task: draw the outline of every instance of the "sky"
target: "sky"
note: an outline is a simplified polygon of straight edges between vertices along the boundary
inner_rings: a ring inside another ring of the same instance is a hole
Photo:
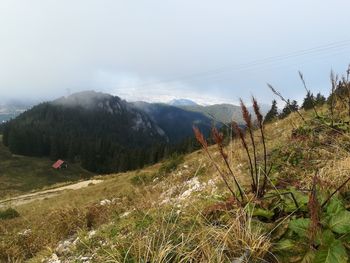
[[[245,1],[225,0],[212,1],[206,0],[110,0],[0,0],[0,101],[9,100],[39,101],[48,100],[85,90],[94,90],[109,93],[131,101],[139,100],[152,101],[168,101],[175,98],[188,98],[203,104],[224,103],[236,103],[240,97],[248,102],[253,94],[261,103],[270,103],[274,97],[265,83],[270,83],[286,97],[301,101],[305,93],[297,71],[302,71],[309,89],[327,95],[330,89],[329,78],[331,69],[340,74],[345,72],[350,61],[350,32],[348,20],[350,1],[346,0],[319,1],[313,0],[249,0]]]

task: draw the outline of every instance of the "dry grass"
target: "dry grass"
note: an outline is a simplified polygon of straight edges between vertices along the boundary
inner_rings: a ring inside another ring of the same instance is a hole
[[[100,177],[104,182],[81,189],[73,191],[65,191],[55,197],[37,201],[16,207],[20,214],[20,217],[9,220],[0,220],[0,261],[22,261],[26,258],[30,258],[34,256],[39,252],[48,248],[54,248],[58,242],[85,229],[96,228],[123,213],[127,211],[138,210],[146,210],[161,201],[160,196],[169,186],[169,184],[175,185],[187,180],[194,174],[198,165],[198,153],[194,153],[186,157],[189,168],[181,176],[177,174],[177,170],[161,181],[155,182],[146,187],[136,187],[131,184],[131,180],[137,172],[131,172]],[[144,169],[144,172],[151,173],[156,173],[162,165],[158,164]],[[115,204],[106,206],[98,205],[101,199],[117,200]],[[26,230],[30,230],[25,237],[17,234]]]
[[[350,154],[349,152],[348,156],[343,159],[337,160],[337,159],[329,161],[327,165],[320,170],[319,176],[321,181],[323,185],[327,186],[327,188],[335,188],[343,183],[346,178],[350,176]],[[350,184],[346,184],[341,190],[342,192],[346,192],[350,190]]]
[[[197,222],[196,224],[186,229],[181,229],[182,219],[176,215],[172,222],[165,218],[169,215],[160,219],[160,221],[150,227],[146,230],[135,235],[131,233],[132,237],[125,240],[118,240],[115,247],[107,253],[97,256],[97,261],[102,262],[155,262],[159,263],[164,262],[209,262],[207,263],[231,262],[236,259],[240,258],[242,262],[261,262],[269,253],[269,249],[271,245],[268,238],[259,232],[258,228],[252,228],[251,219],[246,213],[240,210],[235,213],[234,215],[230,214],[230,219],[225,225],[215,226]],[[197,216],[191,215],[191,220]]]

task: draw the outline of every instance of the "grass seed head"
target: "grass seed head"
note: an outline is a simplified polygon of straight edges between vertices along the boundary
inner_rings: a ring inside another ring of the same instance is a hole
[[[254,111],[258,121],[259,125],[261,126],[263,122],[263,116],[260,111],[260,108],[257,101],[255,97],[252,97]]]
[[[240,99],[240,102],[242,113],[243,118],[248,128],[251,129],[252,127],[252,120],[251,115],[248,110],[242,99]]]

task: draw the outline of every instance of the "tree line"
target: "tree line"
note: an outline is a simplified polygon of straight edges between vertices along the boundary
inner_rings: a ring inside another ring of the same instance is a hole
[[[326,99],[321,93],[317,93],[316,97],[312,92],[308,91],[305,97],[301,106],[300,108],[296,100],[287,100],[281,112],[278,111],[277,102],[276,100],[273,100],[272,103],[270,110],[267,113],[264,120],[266,123],[272,121],[276,119],[282,119],[286,117],[292,113],[297,111],[300,109],[308,110],[313,108],[314,107],[322,105],[326,103],[329,99],[330,98]]]

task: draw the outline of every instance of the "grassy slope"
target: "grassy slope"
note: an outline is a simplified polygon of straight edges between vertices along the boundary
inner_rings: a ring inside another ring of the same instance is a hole
[[[217,246],[226,246],[239,254],[244,252],[241,241],[247,242],[246,246],[257,247],[257,252],[262,253],[269,248],[270,243],[257,232],[245,231],[237,232],[240,227],[232,227],[227,231],[222,231],[214,225],[215,219],[208,218],[204,211],[228,197],[227,191],[218,175],[200,150],[186,156],[184,162],[173,171],[164,176],[159,176],[160,164],[148,167],[142,170],[102,177],[105,182],[75,191],[68,191],[57,197],[27,204],[17,208],[21,217],[0,222],[0,232],[2,236],[0,250],[0,258],[7,256],[20,259],[34,257],[31,262],[40,262],[43,256],[49,256],[54,252],[48,248],[55,248],[58,242],[78,233],[80,241],[70,254],[61,256],[73,262],[80,262],[79,255],[95,255],[92,262],[120,262],[126,252],[139,259],[147,257],[151,262],[160,261],[159,255],[181,251],[182,255],[189,259],[194,256],[193,253],[210,256],[215,255],[216,259],[212,258],[208,262],[219,262],[224,258],[213,250],[217,239]],[[306,156],[308,149],[302,144],[291,140],[291,131],[301,123],[297,116],[293,115],[286,119],[266,126],[269,152],[279,149],[287,158],[279,156],[275,159],[278,170],[274,171],[274,177],[289,178],[299,175],[305,185],[309,184],[314,171],[300,162],[295,166],[289,159],[295,159],[295,152],[301,149]],[[233,153],[230,160],[242,185],[248,185],[245,156],[239,141],[234,141],[228,147]],[[330,158],[325,151],[324,155],[335,168],[345,162],[343,169],[350,169],[346,164],[350,153],[343,153]],[[139,185],[132,184],[132,177],[141,176],[148,183]],[[226,223],[232,226],[243,223],[233,216]],[[99,204],[104,198],[115,201],[106,207]],[[26,229],[32,229],[24,241],[23,236],[16,234]],[[87,230],[98,229],[97,234],[89,239]],[[327,170],[327,176],[337,178],[337,171]],[[197,178],[201,186],[195,191],[192,183]],[[170,244],[175,241],[182,237],[180,245],[175,247]],[[215,147],[211,147],[216,160]],[[192,188],[192,194],[188,193]]]
[[[70,181],[75,181],[93,176],[92,174],[75,164],[70,164],[68,168],[59,171],[51,168],[53,162],[47,158],[38,158],[22,156],[12,155],[6,147],[0,142],[0,199],[10,196],[17,195],[28,192],[28,191],[40,189],[55,184]]]
[[[34,233],[42,238],[43,240],[38,241],[38,248],[34,249],[40,251],[40,247],[46,245],[55,247],[56,242],[66,237],[60,235],[56,238],[47,239],[47,236],[57,235],[57,230],[52,223],[45,223],[50,221],[56,214],[55,210],[59,209],[63,214],[68,213],[72,209],[76,208],[86,214],[90,207],[95,204],[104,199],[121,198],[121,204],[118,203],[117,207],[110,217],[119,221],[118,217],[125,212],[129,212],[135,210],[141,212],[133,218],[127,218],[128,222],[120,221],[120,225],[126,228],[130,228],[133,224],[142,225],[142,217],[146,212],[156,214],[160,211],[165,211],[172,208],[171,202],[162,204],[161,203],[168,199],[175,199],[187,190],[186,182],[196,175],[202,183],[214,178],[217,187],[216,194],[211,195],[211,189],[198,200],[186,209],[189,218],[197,216],[199,211],[209,204],[222,200],[227,193],[226,189],[213,168],[203,154],[201,150],[186,156],[184,164],[180,165],[177,170],[167,175],[165,179],[151,183],[145,186],[135,186],[131,184],[131,179],[138,173],[138,171],[108,176],[103,176],[104,182],[87,188],[74,191],[68,191],[63,194],[52,199],[48,199],[21,206],[17,208],[22,217],[8,221],[0,222],[2,229],[11,229],[10,233],[16,233],[25,229],[32,229]],[[245,157],[239,141],[234,141],[231,146],[235,154],[233,162],[239,164],[245,162]],[[161,164],[158,164],[147,168],[139,172],[151,176],[159,170]],[[280,125],[278,131],[273,127],[270,129],[281,134],[287,134],[291,127],[289,126],[284,127]],[[283,143],[284,137],[280,136],[278,141],[274,140],[270,140],[270,144]],[[80,222],[78,229],[86,229],[85,223]],[[71,217],[67,214],[66,221],[74,221],[75,216]],[[14,251],[23,250],[23,246],[15,246]],[[246,176],[239,175],[242,182],[246,182]],[[111,233],[120,227],[117,224]],[[211,151],[215,152],[215,147],[211,147]],[[172,192],[168,190],[174,188]],[[239,169],[235,172],[240,173]]]
[[[241,115],[241,111],[239,106],[237,106],[229,104],[216,104],[218,105],[200,106],[202,105],[186,106],[182,106],[181,108],[191,111],[198,112],[202,113],[210,118],[216,118],[214,119],[223,123],[229,123],[232,119],[233,118],[236,122],[240,123],[244,122]]]

